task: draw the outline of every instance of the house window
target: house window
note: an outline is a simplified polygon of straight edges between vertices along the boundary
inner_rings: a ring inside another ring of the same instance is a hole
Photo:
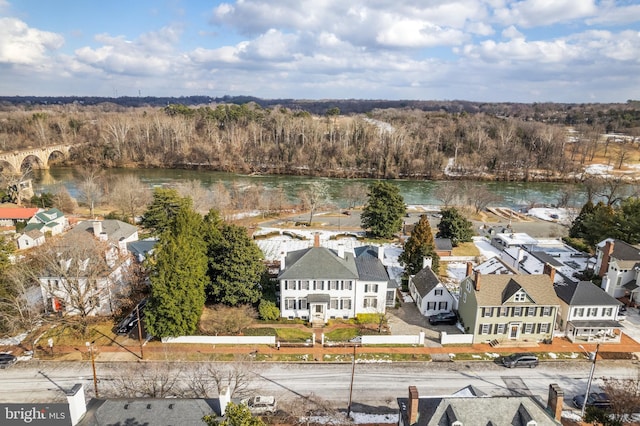
[[[544,323],[540,324],[540,333],[547,333],[549,330],[549,323]]]
[[[533,328],[534,324],[532,323],[525,323],[524,326],[524,333],[529,334],[530,334],[533,332]]]
[[[343,282],[343,290],[352,290],[352,288],[353,282],[350,280],[348,280]]]
[[[574,308],[574,317],[583,317],[584,315],[584,308]]]
[[[314,290],[324,290],[324,282],[321,280],[315,280],[314,283]]]
[[[436,302],[427,302],[427,310],[435,310],[436,306]]]
[[[483,309],[482,316],[485,317],[491,317],[493,312],[493,308],[489,307],[485,307],[481,309]]]
[[[543,316],[547,316],[551,315],[551,307],[544,307],[543,310]]]
[[[603,308],[603,316],[608,317],[610,317],[611,316],[613,312],[612,308]]]
[[[300,289],[305,290],[309,290],[309,281],[307,280],[302,280],[300,284]]]
[[[597,316],[597,313],[598,309],[594,307],[590,308],[588,308],[587,312],[587,316],[591,317],[592,316]]]
[[[441,289],[436,289],[434,292],[434,293],[436,296],[440,296],[443,295],[443,290]]]
[[[439,302],[438,310],[444,310],[448,309],[448,302],[444,301],[443,302]]]
[[[364,300],[364,308],[377,308],[377,298],[373,297],[365,297]]]
[[[378,285],[376,284],[365,284],[365,293],[377,293],[378,289]]]
[[[338,309],[339,304],[339,300],[337,298],[333,298],[331,299],[330,300],[330,309]]]
[[[351,309],[351,299],[347,298],[343,299],[341,299],[341,309]]]
[[[286,300],[285,298],[285,309],[295,309],[296,303],[296,299],[291,298],[287,298]]]
[[[522,314],[522,307],[514,307],[513,310],[513,316],[521,316]]]
[[[498,334],[504,334],[506,329],[506,324],[497,324],[495,333]]]
[[[463,303],[466,303],[467,295],[467,293],[463,293],[462,298]]]
[[[329,282],[329,289],[332,290],[338,290],[338,281],[336,280],[332,280],[330,281]]]
[[[526,299],[526,295],[524,292],[520,291],[514,295],[514,301],[517,302],[524,302]]]
[[[305,299],[300,299],[299,302],[299,309],[307,309],[307,300]]]
[[[508,307],[501,307],[498,312],[498,316],[503,317],[507,317],[508,315]]]
[[[490,332],[491,324],[481,324],[480,329],[480,334],[489,334]]]
[[[526,316],[535,316],[536,314],[536,307],[528,307],[527,309]]]
[[[467,280],[466,286],[466,290],[467,292],[471,292],[471,284],[470,280]]]
[[[618,276],[617,278],[616,285],[617,286],[619,287],[621,284],[622,276]]]

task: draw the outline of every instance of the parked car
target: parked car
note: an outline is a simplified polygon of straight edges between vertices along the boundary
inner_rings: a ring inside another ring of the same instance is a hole
[[[17,358],[14,355],[6,353],[1,353],[0,356],[0,368],[4,369],[5,368],[9,367],[17,362]]]
[[[591,392],[587,398],[586,407],[596,407],[605,410],[611,408],[611,402],[607,394],[603,392]],[[582,408],[584,402],[585,394],[577,395],[573,398],[573,403],[576,408]]]
[[[145,313],[144,308],[148,300],[149,299],[144,299],[132,310],[133,311],[119,323],[115,333],[124,335],[128,334],[137,327],[138,323],[138,317],[141,321],[144,317]],[[137,309],[139,312],[139,318],[138,315]]]
[[[457,323],[458,319],[457,316],[454,312],[444,312],[433,315],[429,317],[429,322],[431,325],[446,324],[452,325]]]
[[[240,401],[245,404],[253,414],[261,415],[262,414],[275,414],[277,407],[277,403],[274,396],[255,396]]]
[[[532,368],[536,367],[539,363],[538,357],[533,354],[529,353],[517,353],[502,358],[502,364],[506,367],[510,368],[521,367],[527,367]]]

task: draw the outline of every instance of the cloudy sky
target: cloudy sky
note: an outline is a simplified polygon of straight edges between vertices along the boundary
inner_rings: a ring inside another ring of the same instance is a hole
[[[249,95],[265,98],[325,99],[330,98],[383,99],[462,99],[475,101],[560,102],[625,102],[629,99],[640,99],[640,0],[207,0],[0,0],[0,95],[175,96],[200,95]]]

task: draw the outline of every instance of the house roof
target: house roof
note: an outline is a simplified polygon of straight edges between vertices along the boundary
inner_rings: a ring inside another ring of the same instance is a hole
[[[620,302],[605,291],[598,287],[590,281],[583,281],[576,283],[569,283],[565,285],[559,285],[553,286],[557,296],[566,303],[571,306],[616,306],[620,305]]]
[[[51,222],[51,221],[55,220],[64,216],[64,215],[59,209],[55,208],[52,208],[45,211],[41,211],[37,213],[34,217],[39,221],[43,223]]]
[[[82,426],[121,425],[177,425],[186,426],[195,425],[202,426],[202,416],[209,415],[219,416],[220,410],[220,404],[218,399],[151,399],[116,399],[102,400],[91,399],[87,412],[77,425]]]
[[[560,425],[560,423],[551,417],[544,407],[537,402],[533,397],[523,396],[461,397],[452,396],[450,397],[422,397],[418,399],[418,417],[415,426],[431,426],[450,425],[457,421],[465,425],[501,425],[524,426],[533,420],[540,426]],[[408,398],[398,398],[401,414],[405,420],[403,424],[408,424]]]
[[[36,230],[42,230],[45,226],[45,224],[43,223],[28,223],[25,227],[23,231],[24,231],[24,233]]]
[[[358,272],[353,254],[349,252],[344,252],[344,258],[339,257],[335,251],[322,247],[312,247],[307,249],[299,250],[287,253],[285,260],[285,268],[279,275],[279,279],[358,279]]]
[[[432,270],[428,267],[424,268],[411,278],[411,280],[416,288],[421,297],[424,297],[432,291],[440,282],[440,281]]]
[[[0,220],[5,220],[9,219],[14,220],[24,220],[32,218],[38,211],[38,208],[25,208],[17,207],[13,208],[1,207],[0,210]]]
[[[101,222],[102,228],[102,232],[106,233],[109,241],[116,243],[123,239],[128,239],[135,233],[138,231],[137,227],[118,220],[103,220],[96,222]],[[67,235],[87,234],[86,233],[93,235],[93,226],[96,221],[90,220],[79,222]]]
[[[147,240],[135,241],[127,243],[127,250],[133,254],[136,258],[141,259],[145,259],[148,253],[152,252],[155,246],[159,242],[156,238],[152,240]]]
[[[354,248],[355,256],[355,262],[359,279],[366,281],[383,281],[385,282],[389,280],[389,276],[386,269],[378,257],[378,253],[379,247],[371,246],[365,246]]]
[[[479,272],[481,274],[509,274],[513,275],[517,273],[508,265],[498,257],[493,257],[488,259],[482,263],[474,267],[473,271]]]
[[[453,248],[452,244],[451,239],[447,238],[436,238],[434,239],[436,250],[441,251],[451,251]]]
[[[613,251],[610,257],[623,261],[640,261],[640,248],[636,246],[630,244],[622,240],[616,239],[607,239],[598,244],[598,247],[603,248],[608,240],[614,243]]]
[[[44,236],[44,235],[40,230],[36,229],[33,229],[23,233],[25,235],[35,240]]]
[[[517,292],[518,290],[523,289],[533,301],[517,303],[521,305],[535,304],[539,305],[552,306],[558,304],[557,297],[553,288],[553,284],[549,276],[545,274],[537,275],[492,275],[480,275],[480,290],[475,292],[477,301],[479,306],[499,306],[507,303],[507,299]]]

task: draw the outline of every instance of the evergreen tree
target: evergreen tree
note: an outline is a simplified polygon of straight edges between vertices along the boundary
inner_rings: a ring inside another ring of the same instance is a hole
[[[267,426],[259,417],[254,417],[247,406],[243,404],[237,404],[230,402],[226,407],[224,420],[217,420],[214,415],[207,415],[202,418],[203,422],[208,426]]]
[[[460,213],[456,208],[453,207],[441,210],[441,215],[442,217],[438,226],[437,238],[449,238],[451,241],[453,246],[456,247],[463,242],[468,242],[472,241],[473,233],[473,224],[463,216]]]
[[[599,201],[594,207],[593,211],[585,216],[582,221],[583,231],[577,236],[583,239],[589,246],[593,246],[606,238],[622,238],[619,228],[618,217],[613,207]]]
[[[226,304],[232,306],[243,304],[252,304],[258,301],[262,295],[260,285],[261,277],[265,270],[262,253],[258,246],[250,239],[243,227],[225,223],[220,220],[217,212],[211,211],[205,219],[205,238],[207,242],[209,263],[208,270],[210,284],[207,290],[208,297],[212,302]]]
[[[202,237],[202,217],[191,209],[183,205],[177,212],[172,222],[161,236],[160,241],[150,265],[151,296],[146,308],[146,325],[150,333],[157,337],[188,335],[195,333],[205,302],[205,288],[208,282],[207,271],[206,245]]]
[[[437,273],[439,269],[439,257],[436,252],[434,239],[430,224],[426,215],[421,215],[420,219],[414,228],[409,239],[405,243],[403,252],[399,258],[400,262],[405,265],[405,272],[409,275],[416,275],[423,267],[423,259],[430,256],[432,260],[432,270]]]
[[[397,186],[388,182],[378,181],[369,186],[368,201],[363,210],[361,217],[361,223],[363,228],[368,230],[368,233],[375,238],[391,238],[395,233],[400,231],[403,225],[402,218],[406,212],[406,207],[402,196]]]
[[[192,208],[192,200],[189,198],[181,198],[176,189],[160,188],[156,188],[153,192],[153,200],[142,217],[141,225],[158,236],[168,229],[179,210],[183,207],[190,209]]]
[[[569,236],[573,238],[581,238],[584,234],[585,230],[584,226],[584,222],[587,216],[593,213],[595,207],[592,201],[588,200],[583,206],[579,214],[575,219],[572,224],[569,230]]]
[[[619,208],[616,213],[618,217],[616,223],[620,224],[619,229],[619,238],[630,244],[638,244],[640,241],[640,199],[636,197],[630,197],[622,201]]]

